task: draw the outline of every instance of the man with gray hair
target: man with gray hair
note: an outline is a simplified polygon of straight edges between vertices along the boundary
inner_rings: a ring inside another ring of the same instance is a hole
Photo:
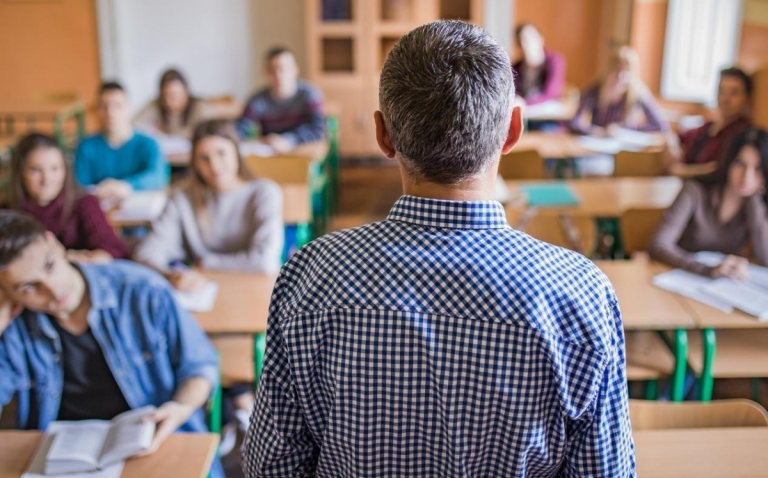
[[[350,477],[373,476],[463,477],[635,476],[634,451],[628,415],[622,323],[614,290],[603,274],[585,257],[535,240],[509,227],[503,207],[493,200],[500,154],[510,152],[523,131],[520,109],[513,106],[514,89],[511,65],[505,52],[483,29],[453,20],[423,25],[403,37],[389,54],[380,79],[380,108],[375,114],[378,142],[385,156],[398,160],[405,194],[396,202],[385,221],[325,236],[302,249],[287,263],[277,281],[270,308],[266,358],[255,407],[244,447],[244,470],[247,476],[297,476]]]

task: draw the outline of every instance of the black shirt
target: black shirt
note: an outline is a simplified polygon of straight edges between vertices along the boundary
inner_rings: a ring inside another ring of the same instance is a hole
[[[50,318],[60,337],[62,347],[63,383],[63,391],[57,420],[71,420],[98,419],[109,420],[130,409],[104,357],[103,353],[90,328],[81,335],[74,335],[60,327],[56,320]]]

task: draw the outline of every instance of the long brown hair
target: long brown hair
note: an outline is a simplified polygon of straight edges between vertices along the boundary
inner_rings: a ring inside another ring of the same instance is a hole
[[[211,187],[207,184],[197,168],[197,151],[201,141],[210,137],[217,137],[227,139],[234,145],[238,161],[238,177],[244,181],[255,180],[255,176],[248,167],[239,151],[239,138],[233,121],[218,119],[202,122],[196,127],[193,135],[192,144],[191,172],[188,184],[194,208],[198,214],[202,211],[212,195]]]
[[[183,126],[187,126],[194,110],[197,106],[199,99],[191,95],[186,79],[177,69],[169,69],[163,73],[160,80],[159,89],[159,95],[157,99],[157,103],[160,111],[161,125],[161,129],[168,134],[169,130],[169,110],[164,100],[162,92],[167,85],[175,81],[180,82],[184,87],[187,93],[187,103],[182,113],[181,117]]]
[[[11,190],[10,207],[17,210],[25,210],[25,202],[32,200],[25,186],[23,178],[23,172],[26,166],[26,162],[33,152],[40,149],[57,149],[62,156],[65,170],[65,178],[62,190],[59,194],[63,194],[63,205],[61,221],[62,228],[66,225],[70,218],[75,203],[83,193],[76,185],[74,181],[70,162],[63,151],[51,136],[40,133],[30,133],[21,139],[15,149],[11,166]]]
[[[598,103],[601,111],[605,111],[609,105],[608,79],[612,73],[616,72],[625,66],[629,69],[630,79],[624,103],[624,110],[622,121],[626,121],[628,117],[633,111],[637,103],[650,94],[647,88],[640,77],[640,60],[636,51],[628,46],[620,46],[613,51],[609,60],[608,66],[604,74],[599,81],[599,96]]]

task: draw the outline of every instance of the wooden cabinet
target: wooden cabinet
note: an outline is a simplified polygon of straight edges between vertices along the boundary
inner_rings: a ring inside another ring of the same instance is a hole
[[[389,52],[401,36],[420,25],[441,18],[457,18],[477,24],[482,24],[483,0],[309,0],[306,6],[306,34],[308,45],[308,78],[321,88],[326,98],[326,102],[335,106],[334,110],[339,116],[341,154],[345,156],[367,156],[381,154],[376,144],[373,114],[378,107],[378,83],[381,70]]]

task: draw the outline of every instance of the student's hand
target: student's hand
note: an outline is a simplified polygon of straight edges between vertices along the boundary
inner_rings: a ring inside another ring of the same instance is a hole
[[[115,201],[120,201],[128,197],[133,190],[132,186],[128,183],[124,181],[112,179],[106,179],[97,185],[94,193],[100,200]]]
[[[138,456],[147,456],[157,451],[167,438],[177,430],[182,425],[187,422],[189,418],[195,410],[194,408],[174,401],[169,401],[164,404],[153,413],[144,418],[144,422],[154,422],[156,425],[155,435],[150,446],[147,450],[136,455]]]
[[[169,273],[166,277],[173,287],[173,288],[181,292],[194,292],[201,289],[208,281],[202,274],[192,270],[180,271],[176,270]]]
[[[593,126],[589,131],[589,135],[597,137],[606,137],[608,136],[608,132],[606,128],[601,127],[597,126]]]
[[[739,281],[746,281],[749,277],[749,271],[748,269],[749,263],[747,259],[738,256],[728,255],[723,261],[723,262],[714,269],[712,275],[716,278],[724,277]]]
[[[613,137],[617,136],[620,131],[623,128],[617,123],[610,123],[605,129],[605,134],[609,137]]]
[[[67,250],[66,255],[68,261],[82,263],[94,263],[105,264],[113,261],[113,257],[107,252],[103,250],[96,250],[92,251],[86,250]]]
[[[0,289],[0,336],[10,324],[23,310],[23,306],[13,301],[7,296],[5,292]]]
[[[293,149],[293,144],[288,140],[282,136],[278,134],[269,134],[263,138],[263,141],[274,149],[278,153],[285,153]]]

